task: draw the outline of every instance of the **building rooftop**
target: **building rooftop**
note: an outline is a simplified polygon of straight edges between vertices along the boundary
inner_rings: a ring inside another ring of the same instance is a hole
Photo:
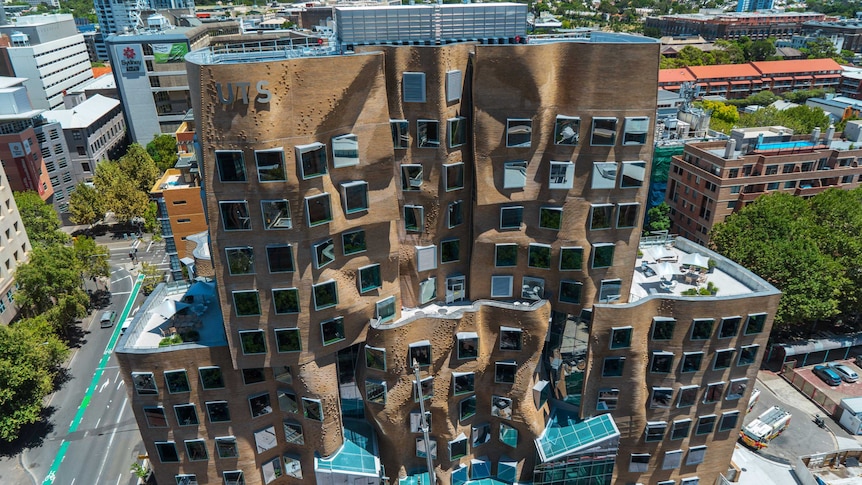
[[[665,83],[672,82],[674,83],[691,82],[698,80],[690,71],[685,68],[676,68],[672,69],[659,69],[658,82],[661,83]]]
[[[26,82],[28,78],[0,76],[0,89],[3,89],[18,86]]]
[[[54,109],[45,112],[44,116],[49,120],[55,121],[60,123],[63,129],[82,129],[87,128],[114,109],[120,105],[120,101],[97,94],[71,109]]]
[[[85,83],[75,87],[70,90],[69,93],[81,93],[87,90],[108,89],[116,89],[116,81],[109,68],[108,73],[104,73],[90,80]],[[94,68],[94,76],[96,76],[95,69],[99,68]]]
[[[751,62],[751,64],[760,72],[765,75],[799,72],[830,71],[842,71],[842,67],[834,60],[830,58],[812,59],[788,60]]]
[[[819,483],[827,485],[852,485],[859,484],[862,479],[862,466],[859,461],[862,457],[862,450],[849,450],[844,449],[830,452],[800,457],[798,465],[795,469],[796,473],[804,483]]]
[[[165,171],[165,172],[155,183],[151,190],[152,193],[156,193],[167,190],[182,188],[196,187],[198,186],[185,181],[180,170],[176,168],[172,168]]]
[[[49,24],[64,21],[73,21],[74,19],[71,14],[43,14],[39,15],[31,15],[15,17],[15,22],[8,25],[15,26],[35,26]]]
[[[698,79],[717,79],[735,77],[746,77],[759,78],[762,74],[750,63],[748,64],[730,64],[703,66],[691,66],[687,69]]]

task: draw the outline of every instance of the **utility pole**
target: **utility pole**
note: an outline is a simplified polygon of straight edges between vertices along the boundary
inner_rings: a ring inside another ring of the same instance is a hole
[[[417,360],[413,359],[413,365],[417,394],[419,400],[421,417],[420,420],[421,425],[420,427],[423,437],[426,449],[426,462],[429,478],[429,485],[436,485],[436,478],[431,450],[431,443],[429,433],[430,432],[426,415],[420,375],[420,366]]]

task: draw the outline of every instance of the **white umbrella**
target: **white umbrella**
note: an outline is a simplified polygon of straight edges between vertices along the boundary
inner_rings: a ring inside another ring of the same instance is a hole
[[[672,263],[668,262],[664,262],[657,265],[656,274],[663,278],[672,278],[672,276],[677,274],[681,274],[676,265]]]
[[[166,300],[154,309],[154,313],[157,313],[166,319],[170,318],[179,311],[183,309],[187,308],[191,305],[173,300]]]
[[[669,259],[674,257],[676,255],[672,251],[668,249],[663,246],[656,246],[649,249],[650,253],[653,255],[653,259],[657,261],[664,259]]]
[[[709,258],[698,253],[692,253],[684,256],[681,261],[681,264],[688,266],[694,266],[702,268],[708,268]]]

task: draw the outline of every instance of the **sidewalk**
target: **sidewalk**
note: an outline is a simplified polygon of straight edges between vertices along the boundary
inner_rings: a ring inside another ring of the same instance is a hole
[[[743,446],[737,444],[733,453],[733,461],[742,471],[737,483],[740,485],[784,485],[798,483],[794,475],[790,466],[777,463],[769,460],[747,449]]]

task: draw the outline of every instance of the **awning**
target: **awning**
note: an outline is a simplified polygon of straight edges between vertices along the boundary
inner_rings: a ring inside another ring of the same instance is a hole
[[[810,80],[814,78],[811,76],[794,76],[794,79],[797,80]]]
[[[727,86],[729,82],[725,81],[711,81],[707,83],[710,85],[708,86]]]
[[[793,79],[793,77],[780,77],[776,78],[773,78],[772,81],[792,81]]]
[[[813,77],[816,79],[836,79],[840,78],[840,74],[832,74],[830,75],[814,75]]]
[[[730,84],[733,85],[737,85],[750,84],[750,81],[745,80],[743,81],[731,81]]]

